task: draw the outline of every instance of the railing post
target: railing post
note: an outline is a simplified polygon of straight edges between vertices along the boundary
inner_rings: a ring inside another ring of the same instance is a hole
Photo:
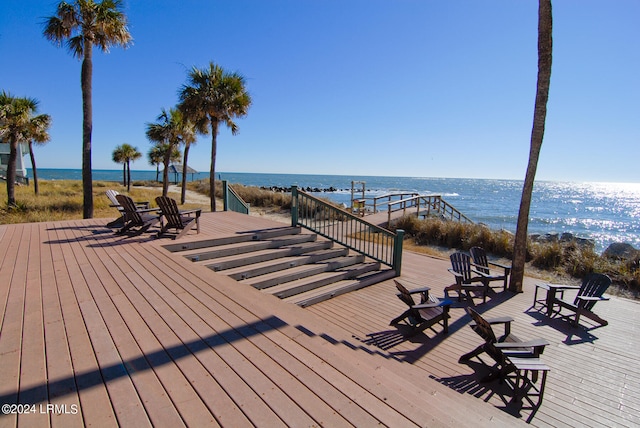
[[[223,209],[224,211],[228,211],[229,207],[229,203],[228,186],[228,181],[226,180],[222,180],[223,201]]]
[[[291,186],[291,195],[292,199],[291,204],[291,221],[292,227],[296,227],[298,224],[298,190],[296,185],[292,185],[294,186]]]
[[[404,230],[400,229],[396,229],[396,235],[394,239],[393,268],[397,277],[401,275],[402,258],[403,244],[404,234]]]

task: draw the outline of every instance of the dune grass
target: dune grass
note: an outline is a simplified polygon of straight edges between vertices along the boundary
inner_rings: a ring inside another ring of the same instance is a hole
[[[35,195],[32,186],[16,186],[16,207],[7,207],[7,197],[6,186],[4,182],[0,183],[0,224],[5,224],[82,219],[82,205],[83,201],[82,192],[82,183],[78,180],[39,180],[39,195]],[[126,187],[114,182],[94,182],[93,188],[94,198],[94,218],[115,218],[118,214],[117,210],[110,206],[111,202],[105,195],[106,190],[111,189],[130,196],[136,201],[149,201],[151,206],[155,208],[155,197],[162,194],[162,187],[145,188],[133,185],[130,192],[126,192]],[[189,204],[180,207],[189,208],[208,208],[197,204]],[[180,197],[170,193],[171,197]]]

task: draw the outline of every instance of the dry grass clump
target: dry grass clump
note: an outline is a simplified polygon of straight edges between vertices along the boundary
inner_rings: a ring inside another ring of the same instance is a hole
[[[15,186],[17,207],[7,207],[6,203],[7,197],[5,182],[0,183],[0,224],[6,224],[81,219],[83,215],[82,209],[83,207],[82,184],[80,180],[39,180],[39,195],[35,195],[32,186]],[[147,189],[132,187],[130,192],[126,192],[126,187],[114,182],[94,182],[93,186],[94,202],[94,218],[115,218],[118,214],[117,210],[110,206],[111,202],[105,195],[106,190],[112,189],[129,196],[136,201],[149,201],[152,207],[156,206],[155,197],[161,195],[161,188],[151,190]],[[197,206],[185,205],[184,208],[194,208]]]
[[[291,193],[281,193],[263,189],[255,186],[246,186],[234,183],[230,185],[242,199],[253,207],[263,207],[267,208],[274,207],[279,207],[283,210],[289,210],[291,207]],[[209,196],[209,179],[204,179],[187,183],[187,189]],[[222,198],[222,184],[220,180],[216,180],[215,198]]]

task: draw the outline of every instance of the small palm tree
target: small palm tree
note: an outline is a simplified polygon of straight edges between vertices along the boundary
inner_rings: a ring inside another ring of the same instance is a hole
[[[137,148],[126,143],[116,147],[112,155],[112,157],[114,162],[123,164],[123,185],[127,186],[127,191],[130,192],[131,180],[131,176],[130,163],[140,158],[142,155]]]
[[[147,154],[147,159],[149,164],[156,167],[156,177],[155,181],[158,182],[159,180],[159,165],[163,163],[164,155],[164,151],[161,145],[156,144],[151,148]]]
[[[551,75],[552,53],[552,9],[551,0],[539,0],[538,35],[538,74],[532,133],[531,136],[529,160],[525,177],[517,223],[512,262],[512,269],[509,286],[510,291],[522,292],[526,258],[528,221],[536,171],[544,134]]]
[[[50,140],[50,136],[48,130],[51,124],[51,116],[43,114],[33,118],[30,122],[28,144],[33,176],[34,186],[34,192],[37,196],[39,194],[39,190],[37,170],[33,145],[44,145]]]
[[[179,108],[191,122],[195,124],[196,128],[200,133],[207,134],[209,126],[212,138],[210,173],[210,184],[211,210],[215,212],[215,167],[217,151],[217,138],[220,122],[230,128],[233,135],[237,134],[238,126],[232,119],[245,117],[251,104],[251,98],[245,87],[245,80],[243,76],[237,73],[231,73],[227,72],[217,65],[211,62],[208,67],[203,69],[193,68],[188,75],[188,83],[181,88],[179,96],[181,101]]]
[[[11,207],[16,206],[15,193],[16,169],[18,145],[21,143],[27,143],[34,139],[48,139],[48,135],[46,131],[50,122],[50,117],[46,115],[34,116],[38,106],[38,102],[35,98],[15,97],[3,90],[0,94],[0,140],[9,144],[10,152],[7,167],[7,204]],[[39,126],[45,127],[39,130]]]
[[[169,180],[168,177],[168,169],[175,151],[180,152],[178,148],[183,139],[184,129],[185,124],[182,113],[176,109],[171,109],[168,111],[162,109],[161,113],[157,118],[157,123],[148,123],[146,132],[147,138],[158,146],[162,148],[164,169],[163,174],[163,196],[167,196]]]
[[[181,198],[181,204],[184,204],[186,201],[186,187],[188,167],[188,155],[191,145],[195,144],[196,140],[196,131],[195,127],[192,123],[188,121],[184,121],[182,125],[182,142],[184,145],[184,151],[182,165],[183,171],[182,169]]]
[[[82,58],[81,79],[83,114],[82,171],[83,191],[83,218],[93,218],[93,196],[91,154],[92,117],[92,94],[93,46],[97,46],[104,52],[108,52],[111,46],[118,45],[126,48],[130,44],[132,39],[127,27],[127,20],[125,15],[122,11],[122,2],[118,0],[104,0],[97,3],[93,0],[76,0],[71,3],[63,1],[58,4],[55,15],[46,19],[44,31],[45,37],[60,47],[65,40],[69,50],[74,57]]]

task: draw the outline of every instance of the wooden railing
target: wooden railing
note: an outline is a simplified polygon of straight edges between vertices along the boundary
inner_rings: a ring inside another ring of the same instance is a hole
[[[233,189],[228,183],[227,180],[223,180],[223,195],[224,211],[231,211],[238,212],[244,214],[249,214],[250,204],[246,203]]]
[[[402,246],[404,231],[398,229],[395,233],[370,223],[361,218],[298,189],[297,186],[292,186],[292,226],[301,226],[344,246],[393,268],[396,274],[400,276],[402,257]]]
[[[391,202],[388,205],[388,223],[391,219],[392,213],[402,210],[406,214],[414,213],[419,217],[428,217],[432,215],[439,215],[448,220],[463,222],[468,223],[474,222],[450,204],[443,200],[440,195],[417,195],[409,198]]]

